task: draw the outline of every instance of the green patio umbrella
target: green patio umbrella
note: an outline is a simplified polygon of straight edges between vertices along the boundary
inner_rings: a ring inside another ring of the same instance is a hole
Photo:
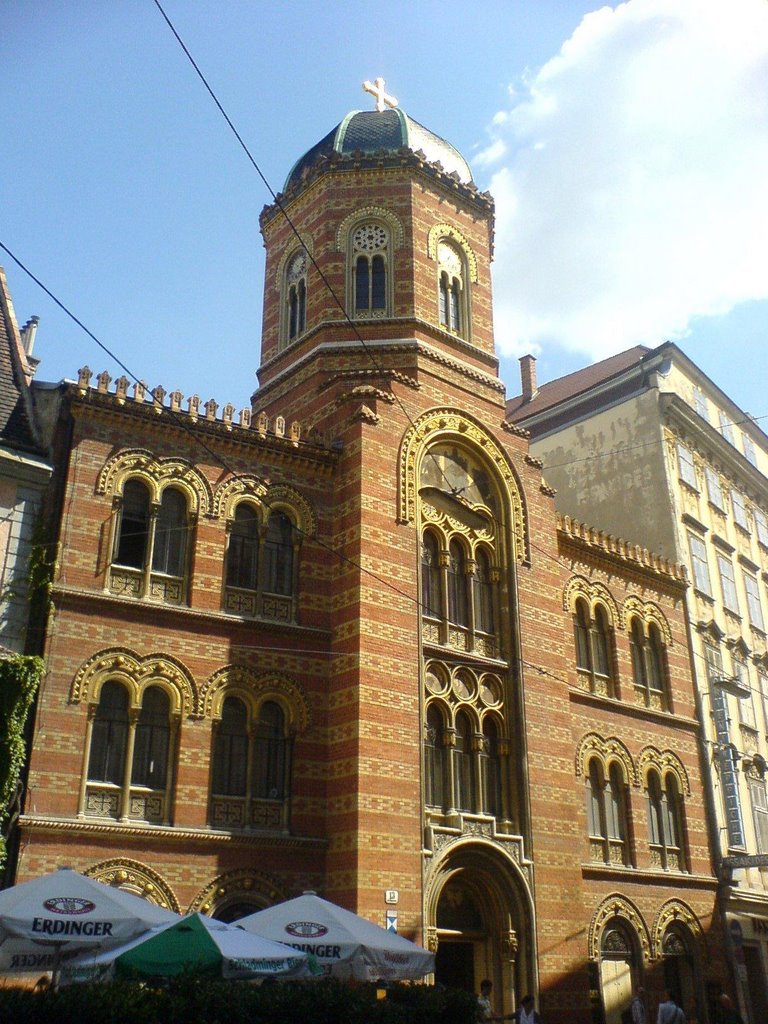
[[[307,954],[195,912],[172,924],[159,926],[135,941],[96,956],[80,958],[64,969],[62,982],[106,980],[116,977],[172,977],[187,972],[230,979],[244,979],[271,976],[294,977],[308,974]]]

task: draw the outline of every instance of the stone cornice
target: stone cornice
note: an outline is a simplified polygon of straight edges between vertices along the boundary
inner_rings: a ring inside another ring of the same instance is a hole
[[[162,843],[207,844],[245,846],[267,846],[280,849],[323,848],[328,844],[326,839],[262,832],[242,832],[163,826],[153,826],[138,822],[124,824],[110,821],[53,818],[34,815],[22,815],[17,822],[23,831],[48,834],[67,833],[71,836],[84,836],[107,837],[114,841],[118,839],[124,842],[155,840]]]
[[[719,884],[715,875],[703,875],[678,872],[646,869],[593,862],[583,862],[581,866],[582,873],[586,876],[620,880],[624,884],[631,880],[644,885],[651,884],[668,888],[678,895],[690,888],[705,889],[715,889]]]
[[[676,585],[683,590],[688,587],[687,572],[685,566],[655,554],[647,549],[586,525],[569,516],[558,515],[558,535],[563,542],[572,544],[578,548],[589,550],[591,555],[597,554],[647,576],[662,577],[667,583]]]
[[[479,206],[490,218],[494,214],[494,200],[489,192],[480,192],[474,183],[463,183],[455,172],[447,173],[440,164],[428,161],[422,151],[415,152],[406,146],[391,154],[383,150],[370,154],[359,152],[348,155],[334,153],[320,157],[306,169],[301,180],[291,184],[286,191],[278,194],[274,203],[265,206],[260,213],[260,225],[262,233],[275,218],[280,216],[291,202],[306,191],[312,184],[328,173],[347,173],[362,170],[399,170],[409,168],[423,175],[452,195],[460,195],[464,200]]]
[[[174,428],[187,435],[203,434],[209,442],[215,440],[217,444],[251,448],[257,445],[263,452],[265,458],[309,462],[317,468],[332,469],[339,456],[318,438],[302,439],[300,423],[286,425],[279,415],[269,422],[265,417],[251,416],[250,410],[243,410],[242,417],[244,425],[232,421],[232,406],[225,407],[226,415],[221,419],[215,418],[216,404],[208,406],[213,415],[199,415],[192,411],[184,411],[153,400],[151,393],[134,386],[135,397],[92,388],[87,383],[88,376],[81,370],[81,384],[68,386],[72,415],[76,418],[85,414],[106,419],[123,419],[128,416],[141,421],[143,428],[149,427],[164,432]]]
[[[222,628],[222,637],[228,631],[243,630],[256,640],[255,630],[261,630],[270,635],[287,635],[295,639],[302,636],[315,640],[330,641],[331,631],[319,628],[279,622],[274,620],[247,618],[221,612],[198,610],[185,605],[172,605],[139,599],[125,598],[100,590],[88,590],[63,584],[54,584],[50,595],[55,604],[95,603],[112,606],[116,615],[124,615],[130,610],[132,619],[138,620],[145,617],[155,623],[161,617],[177,620],[214,623]],[[270,648],[266,644],[261,650],[267,654]],[[301,649],[297,648],[295,654],[301,656]]]
[[[698,733],[700,726],[697,719],[671,713],[617,699],[594,694],[573,684],[569,684],[569,697],[572,701],[589,705],[615,715],[621,715],[631,718],[635,718],[647,724],[649,719],[653,720],[657,725],[663,725],[670,729],[683,731],[694,734]],[[658,733],[655,740],[658,742]]]
[[[416,338],[367,340],[363,343],[356,339],[322,342],[309,350],[297,359],[286,361],[284,368],[271,380],[262,386],[252,395],[254,409],[272,400],[270,395],[273,390],[285,384],[296,373],[297,369],[324,355],[342,354],[347,355],[352,348],[368,353],[376,351],[380,354],[398,354],[412,352],[452,369],[476,383],[493,390],[503,397],[505,393],[505,384],[497,377],[473,367],[469,364],[441,353],[427,343]],[[324,322],[306,337],[323,330],[337,328],[349,328],[345,321]],[[466,349],[474,356],[484,358],[490,363],[497,365],[496,359],[467,344]],[[285,357],[287,350],[283,350],[267,363],[263,364],[259,371],[272,366]],[[432,325],[410,319],[409,322],[433,332]],[[373,374],[393,372],[388,368],[372,369]],[[510,431],[521,436],[528,436],[527,432],[520,432],[522,428],[514,428]],[[457,340],[451,336],[454,344]]]

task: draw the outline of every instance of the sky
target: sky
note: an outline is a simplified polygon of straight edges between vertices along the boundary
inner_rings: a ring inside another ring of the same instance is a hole
[[[408,114],[454,144],[468,158],[477,185],[495,196],[497,219],[493,277],[496,341],[509,396],[519,393],[519,355],[537,354],[539,384],[631,346],[674,340],[727,393],[768,431],[768,187],[768,2],[764,0],[629,0],[604,6],[583,0],[396,0],[366,6],[355,0],[160,0],[275,193],[297,159],[353,109],[371,109],[360,83],[381,76]],[[258,213],[272,198],[200,82],[153,0],[3,0],[0,51],[0,240],[138,379],[244,408],[257,385],[264,268]],[[38,314],[38,380],[73,379],[82,365],[117,376],[123,371],[5,253],[0,251],[19,322]]]

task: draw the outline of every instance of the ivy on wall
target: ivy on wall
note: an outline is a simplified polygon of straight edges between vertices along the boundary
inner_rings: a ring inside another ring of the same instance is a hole
[[[24,738],[26,721],[43,672],[43,661],[39,657],[14,655],[0,660],[0,868],[4,864],[6,857],[6,826],[14,801],[26,754]]]

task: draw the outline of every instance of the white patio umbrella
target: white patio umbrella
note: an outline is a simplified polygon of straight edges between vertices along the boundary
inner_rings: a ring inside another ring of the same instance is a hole
[[[66,983],[79,981],[110,980],[115,977],[172,977],[187,971],[228,979],[250,979],[262,977],[301,977],[310,975],[308,954],[198,913],[194,913],[170,923],[160,925],[125,944],[94,955],[82,955],[62,968],[62,981]]]
[[[240,919],[237,924],[247,930],[312,954],[325,972],[335,977],[374,981],[379,979],[394,980],[417,979],[434,971],[434,955],[416,944],[312,893],[305,894]]]
[[[49,874],[0,891],[0,974],[52,970],[55,974],[62,958],[74,951],[105,949],[122,943],[158,924],[179,920],[179,915],[132,894],[97,881],[68,868],[63,868]]]

